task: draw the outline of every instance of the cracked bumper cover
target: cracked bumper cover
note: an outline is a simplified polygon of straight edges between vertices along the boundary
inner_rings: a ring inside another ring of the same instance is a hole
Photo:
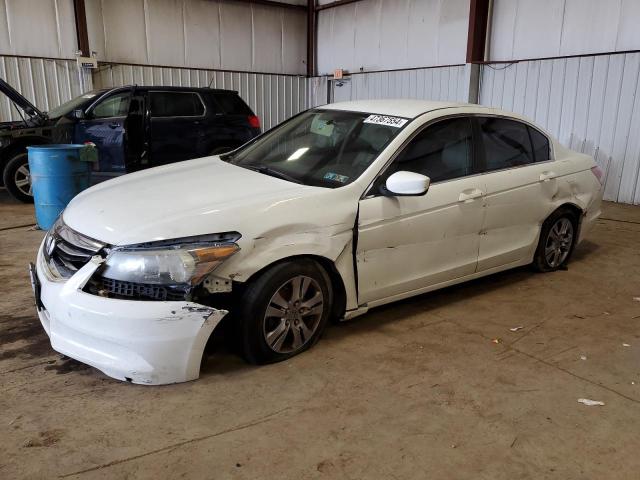
[[[213,330],[228,312],[187,301],[142,301],[105,298],[83,292],[82,288],[100,265],[101,259],[94,258],[66,281],[57,280],[52,277],[43,259],[41,247],[38,253],[36,272],[41,286],[41,299],[44,309],[37,312],[54,350],[98,369],[110,377],[135,383],[156,385],[183,382],[198,378],[204,348]]]

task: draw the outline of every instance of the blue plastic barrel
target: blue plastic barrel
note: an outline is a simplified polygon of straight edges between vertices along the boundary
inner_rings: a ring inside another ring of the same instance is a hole
[[[57,144],[52,145],[28,146],[28,160],[34,198],[35,212],[38,227],[47,231],[53,224],[58,216],[74,196],[90,186],[91,162],[80,160],[80,152],[87,147],[79,144]]]

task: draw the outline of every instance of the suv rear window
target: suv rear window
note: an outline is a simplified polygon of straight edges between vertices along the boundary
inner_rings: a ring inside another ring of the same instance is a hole
[[[215,93],[213,96],[214,100],[222,112],[226,114],[237,115],[253,115],[253,113],[243,100],[237,94],[231,93],[227,94],[223,93]]]
[[[150,111],[152,117],[179,117],[202,116],[204,113],[204,106],[198,94],[193,92],[150,92]]]

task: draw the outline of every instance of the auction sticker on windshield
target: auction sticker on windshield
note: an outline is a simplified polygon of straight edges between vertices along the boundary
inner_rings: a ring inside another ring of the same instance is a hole
[[[389,126],[397,128],[402,128],[408,121],[408,119],[398,117],[382,115],[371,115],[365,119],[363,123],[382,125]]]

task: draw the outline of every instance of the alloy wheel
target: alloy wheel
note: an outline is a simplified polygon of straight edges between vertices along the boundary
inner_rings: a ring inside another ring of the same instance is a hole
[[[19,191],[24,194],[29,196],[33,196],[32,189],[31,178],[28,163],[25,163],[18,168],[15,172],[14,177],[14,182]]]
[[[298,351],[310,341],[317,329],[323,314],[324,300],[321,288],[317,281],[308,276],[298,275],[284,283],[273,295],[266,309],[263,324],[263,333],[267,344],[274,352],[286,354]]]
[[[545,259],[550,268],[555,268],[561,265],[565,261],[569,254],[573,242],[574,232],[573,224],[569,218],[562,217],[555,222],[549,231],[545,244]]]

